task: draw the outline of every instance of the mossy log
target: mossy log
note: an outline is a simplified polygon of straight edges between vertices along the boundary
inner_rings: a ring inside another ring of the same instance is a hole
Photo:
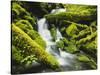
[[[76,44],[84,44],[90,41],[91,40],[95,39],[97,35],[97,32],[96,31],[94,32],[86,37],[87,38],[83,38],[76,42]]]
[[[47,66],[53,69],[55,69],[59,68],[59,64],[54,57],[49,54],[40,46],[34,41],[22,30],[18,27],[14,25],[12,25],[12,44],[19,48],[21,50],[23,50],[26,55],[30,55],[34,54],[38,59],[39,62],[41,62]]]
[[[14,24],[24,31],[26,33],[32,38],[32,40],[36,41],[40,46],[42,46],[43,49],[47,48],[46,47],[46,43],[42,38],[37,31],[33,30],[33,28],[31,24],[29,24],[31,23],[26,20],[19,20],[18,22],[14,23],[12,24]]]
[[[84,5],[86,6],[80,5],[69,5],[71,6],[67,5],[66,5],[65,9],[68,10],[66,12],[62,12],[57,14],[51,14],[45,15],[46,18],[49,23],[55,24],[55,21],[57,25],[58,23],[59,25],[60,21],[65,20],[78,23],[87,24],[88,24],[89,26],[90,22],[97,20],[97,7],[95,6],[91,7],[93,6],[88,6]]]

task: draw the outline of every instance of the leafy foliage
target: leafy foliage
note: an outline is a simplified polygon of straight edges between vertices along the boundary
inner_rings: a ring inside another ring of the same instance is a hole
[[[33,55],[29,56],[28,56],[22,60],[21,59],[21,63],[25,63],[27,65],[32,64],[32,63],[37,61],[37,58]]]

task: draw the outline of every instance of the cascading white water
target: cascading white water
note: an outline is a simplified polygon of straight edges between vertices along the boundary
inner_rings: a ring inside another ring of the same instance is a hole
[[[75,55],[68,53],[64,51],[59,48],[59,50],[56,46],[56,42],[60,40],[62,37],[61,33],[60,32],[58,28],[57,31],[57,39],[54,43],[54,41],[52,41],[52,38],[49,30],[48,29],[48,24],[46,23],[46,19],[44,18],[42,18],[38,20],[38,31],[42,38],[46,41],[47,47],[46,46],[46,51],[54,56],[55,56],[56,60],[57,59],[63,70],[67,70],[72,67],[73,68],[72,66],[74,66],[73,62],[74,63],[75,62],[74,58],[75,60]],[[56,9],[58,10],[54,9],[50,12],[53,13],[57,12],[56,13],[60,12],[64,12],[66,10],[64,9]]]
[[[52,13],[56,14],[62,12],[66,12],[66,9],[60,8],[56,8],[58,9],[54,9],[51,11],[51,15]]]
[[[38,31],[39,33],[46,42],[50,41],[52,38],[49,31],[47,25],[46,20],[47,19],[43,18],[39,20],[38,23]]]

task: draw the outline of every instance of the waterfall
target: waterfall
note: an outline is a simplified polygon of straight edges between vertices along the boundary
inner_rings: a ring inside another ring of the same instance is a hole
[[[39,20],[38,23],[38,31],[39,33],[46,42],[50,41],[52,38],[49,31],[47,25],[46,20],[47,19],[43,18]]]
[[[51,11],[51,15],[52,13],[56,14],[62,12],[66,12],[66,9],[60,8],[56,8],[58,9],[54,9]]]
[[[42,38],[46,41],[47,47],[46,46],[46,51],[54,56],[58,61],[63,70],[67,70],[71,69],[71,71],[73,67],[71,67],[75,65],[73,63],[75,62],[74,58],[75,60],[75,55],[68,53],[64,51],[59,48],[59,50],[56,46],[56,42],[60,40],[62,37],[61,33],[60,32],[58,28],[57,31],[57,39],[54,43],[54,41],[52,41],[52,37],[49,30],[48,29],[48,24],[46,23],[46,19],[44,18],[42,18],[38,20],[38,31]],[[66,10],[64,9],[54,9],[50,12],[53,13],[63,12]]]

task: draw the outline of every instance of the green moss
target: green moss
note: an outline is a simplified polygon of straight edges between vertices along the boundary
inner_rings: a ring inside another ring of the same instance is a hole
[[[78,51],[76,46],[72,44],[68,45],[66,48],[65,46],[66,51],[70,53],[74,53]]]
[[[16,16],[17,16],[26,15],[24,14],[29,15],[29,13],[17,3],[16,2],[12,2],[12,12],[14,12]]]
[[[68,41],[67,38],[62,38],[64,39],[60,39],[60,41],[56,42],[57,47],[60,48],[65,51],[70,53],[74,53],[79,51],[76,45],[75,44],[75,40]]]
[[[36,42],[44,49],[46,48],[46,43],[41,37],[37,31],[32,30],[28,30],[26,33]]]
[[[90,42],[88,42],[80,47],[81,51],[82,50],[87,54],[96,62],[97,62],[97,41],[95,37],[95,40],[94,40]]]
[[[26,15],[24,16],[25,20],[28,20],[32,25],[34,28],[36,25],[36,18],[33,16],[34,17]]]
[[[87,42],[91,40],[97,36],[97,32],[92,33],[91,35],[89,35],[85,38],[83,38],[76,42],[76,44],[82,44]]]
[[[26,56],[27,55],[23,54],[23,51],[16,47],[17,46],[12,45],[12,61],[16,61],[16,63],[20,65],[21,67],[23,63],[23,66],[32,64],[32,63],[37,61],[37,59],[34,55]],[[29,64],[29,62],[30,62],[30,63]]]
[[[68,36],[72,36],[76,33],[75,32],[79,31],[78,30],[76,26],[76,24],[72,23],[74,24],[72,24],[66,28],[66,32]]]
[[[22,29],[22,30],[26,33],[35,41],[42,47],[45,49],[46,47],[46,43],[45,42],[41,37],[37,31],[33,30],[33,28],[30,23],[31,22],[29,22],[26,20],[22,20],[18,21],[15,25]]]
[[[80,55],[78,58],[79,61],[82,62],[89,62],[91,60],[85,55]]]
[[[68,12],[62,12],[64,13],[54,14],[50,14],[45,16],[48,22],[52,24],[53,22],[55,25],[56,20],[59,24],[61,20],[66,20],[78,23],[81,23],[82,20],[84,24],[87,22],[88,22],[92,21],[96,19],[96,16],[95,19],[90,15],[86,14],[88,15],[82,15],[78,13]]]
[[[60,41],[56,42],[57,47],[63,49],[64,47],[64,43],[61,39]]]
[[[95,40],[91,42],[86,44],[86,48],[89,50],[89,49],[92,50],[93,50],[97,48],[97,41]]]
[[[33,28],[31,24],[28,20],[22,20],[24,19],[20,20],[17,22],[16,23],[17,26],[24,30],[27,29],[28,29],[32,30]]]
[[[23,58],[23,57],[20,50],[13,45],[12,46],[12,60],[16,61],[16,62],[20,63],[20,62]]]
[[[84,64],[88,66],[88,68],[96,69],[97,67],[96,63],[92,58],[85,54],[86,55],[81,54],[79,55],[78,56],[78,60]]]
[[[88,26],[88,28],[81,30],[78,34],[73,36],[72,38],[78,40],[86,37],[86,36],[91,34],[91,32],[89,28]]]
[[[57,30],[55,26],[53,24],[52,27],[50,30],[51,35],[54,41],[57,39]]]
[[[76,5],[76,4],[65,4],[64,6],[69,11],[76,13],[76,12],[81,13],[81,16],[83,14],[84,15],[84,14],[92,14],[93,12],[96,12],[96,9],[97,7],[96,6],[91,6],[91,5]],[[91,13],[92,12],[92,13]],[[95,14],[96,14],[96,13]]]
[[[12,25],[12,36],[13,36],[12,40],[12,44],[13,44],[19,48],[19,49],[24,50],[24,54],[29,55],[35,54],[33,55],[37,56],[35,57],[38,58],[39,62],[41,62],[49,67],[53,69],[55,69],[59,68],[59,65],[55,58],[49,54],[44,50],[42,50],[44,49],[40,46],[33,40],[23,31],[21,29],[14,25]]]
[[[23,20],[24,20],[24,23],[26,19],[29,23],[28,24],[30,23],[36,31],[37,27],[36,26],[36,18],[32,15],[24,8],[21,6],[21,4],[15,1],[16,2],[12,2],[12,11],[11,9],[12,13],[12,19],[15,24],[16,21]]]
[[[30,14],[27,12],[26,11],[25,9],[21,7],[18,3],[14,2],[12,4],[12,9],[16,9],[18,11],[18,15],[24,13],[26,13],[28,15]]]

